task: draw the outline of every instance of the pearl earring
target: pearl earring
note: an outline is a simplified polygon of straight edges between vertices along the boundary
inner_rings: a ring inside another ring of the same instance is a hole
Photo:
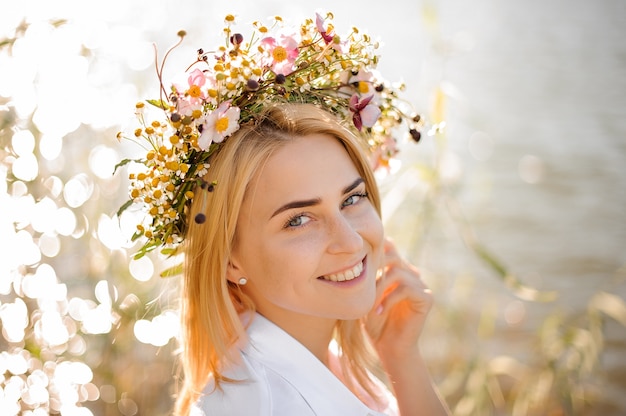
[[[247,282],[247,278],[243,277],[241,277],[238,282],[240,286],[241,285],[245,285]]]

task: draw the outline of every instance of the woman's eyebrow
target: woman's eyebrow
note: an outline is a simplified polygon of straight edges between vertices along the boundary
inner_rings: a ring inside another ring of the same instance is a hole
[[[364,179],[361,177],[359,177],[351,184],[345,188],[344,187],[343,194],[346,194],[350,192],[360,185],[360,184],[364,182]]]
[[[270,219],[279,214],[290,209],[308,207],[318,205],[321,203],[321,198],[314,198],[312,199],[293,201],[283,205],[276,210],[270,217]],[[364,182],[363,178],[359,177],[353,182],[342,190],[342,194],[346,194],[350,192]]]

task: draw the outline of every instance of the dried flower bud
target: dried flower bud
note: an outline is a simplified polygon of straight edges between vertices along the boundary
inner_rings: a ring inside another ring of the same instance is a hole
[[[258,90],[259,86],[259,82],[253,79],[249,79],[247,82],[247,89],[251,91],[255,91]]]
[[[170,117],[171,121],[175,123],[180,121],[181,119],[181,118],[180,114],[176,113],[173,113]]]
[[[283,74],[277,74],[275,80],[276,83],[279,84],[284,84],[286,81],[286,76]]]
[[[199,213],[195,216],[194,221],[198,224],[203,224],[206,220],[206,215],[202,213]]]
[[[230,38],[230,42],[235,46],[240,46],[243,41],[243,35],[239,33],[234,33]]]
[[[409,132],[412,138],[416,143],[420,141],[421,137],[421,133],[418,130],[414,129],[410,129]]]

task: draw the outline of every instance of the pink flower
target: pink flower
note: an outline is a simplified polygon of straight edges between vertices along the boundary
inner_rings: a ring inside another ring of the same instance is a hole
[[[324,40],[327,46],[328,45],[340,53],[345,53],[346,41],[341,42],[337,39],[335,39],[335,33],[331,25],[326,27],[325,28],[324,23],[325,19],[318,13],[316,13],[316,26],[318,31]]]
[[[204,73],[200,69],[196,69],[188,74],[183,74],[187,76],[187,86],[182,79],[178,82],[174,82],[174,88],[177,93],[178,99],[176,103],[178,113],[184,116],[189,116],[196,110],[201,110],[203,106],[204,101],[207,97],[202,87],[206,84],[207,79]]]
[[[189,97],[183,96],[177,100],[176,104],[176,108],[178,113],[183,116],[191,116],[195,110],[202,110],[203,105],[201,101],[192,102]]]
[[[194,69],[189,75],[187,80],[189,86],[187,90],[185,91],[185,95],[189,97],[189,101],[193,103],[204,100],[205,99],[205,95],[202,89],[206,82],[206,78],[204,73],[198,69]]]
[[[224,102],[214,111],[207,115],[205,121],[201,126],[201,134],[198,140],[199,147],[203,150],[208,150],[212,142],[218,143],[221,142],[227,137],[239,129],[239,123],[240,109],[237,107],[231,107],[230,102]]]
[[[289,75],[294,69],[294,63],[299,54],[298,43],[294,35],[288,35],[282,34],[278,36],[278,40],[273,37],[267,37],[261,40],[261,44],[264,47],[267,54],[264,64],[270,67],[275,74]]]
[[[361,131],[362,127],[372,127],[376,122],[381,114],[381,110],[377,105],[370,103],[370,102],[374,96],[373,94],[360,99],[358,95],[354,93],[349,101],[349,108],[352,113],[353,111],[353,121],[357,130]]]
[[[321,35],[324,40],[326,44],[328,44],[332,42],[334,38],[334,33],[326,31],[328,30],[324,26],[324,20],[319,13],[316,13],[316,25],[317,29]]]

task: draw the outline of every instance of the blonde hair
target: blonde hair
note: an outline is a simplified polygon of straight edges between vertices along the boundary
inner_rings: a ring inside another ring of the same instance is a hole
[[[181,301],[182,332],[181,339],[181,359],[183,378],[176,405],[176,415],[187,415],[211,376],[217,389],[224,382],[232,382],[222,374],[224,363],[235,357],[230,356],[237,341],[245,338],[245,330],[238,314],[247,310],[254,311],[254,305],[237,287],[226,279],[227,266],[235,237],[240,208],[248,187],[255,175],[274,151],[296,137],[314,134],[327,134],[337,139],[344,147],[365,182],[370,199],[380,216],[380,197],[367,157],[359,139],[339,124],[333,115],[310,104],[276,104],[268,108],[252,123],[244,125],[224,142],[211,161],[207,182],[217,182],[212,192],[205,191],[195,200],[188,218],[194,218],[200,211],[207,216],[204,224],[190,224],[184,245],[185,259]],[[335,332],[335,338],[341,350],[340,362],[344,373],[351,375],[376,400],[368,372],[375,363],[371,350],[359,320],[338,322]]]

